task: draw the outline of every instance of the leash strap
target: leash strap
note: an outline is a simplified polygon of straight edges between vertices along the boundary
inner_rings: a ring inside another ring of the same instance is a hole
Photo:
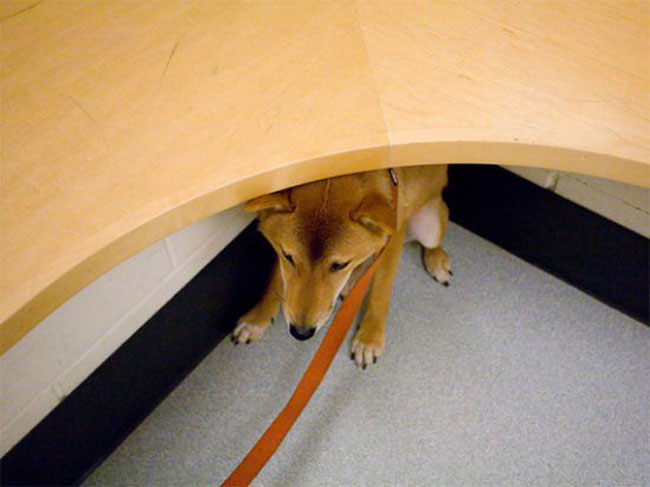
[[[363,299],[377,267],[376,259],[354,286],[343,302],[322,342],[290,399],[282,411],[235,470],[223,483],[222,487],[248,487],[278,448],[307,404],[327,372],[332,361],[343,341],[362,303]]]

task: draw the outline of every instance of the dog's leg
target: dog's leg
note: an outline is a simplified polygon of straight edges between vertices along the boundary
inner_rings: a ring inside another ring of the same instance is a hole
[[[380,258],[376,272],[371,285],[368,300],[368,305],[352,343],[352,358],[357,365],[365,369],[367,365],[376,361],[383,353],[385,345],[385,323],[388,315],[390,295],[394,278],[398,270],[406,229],[398,230],[392,237]]]
[[[261,337],[278,313],[280,308],[283,285],[279,265],[276,259],[270,280],[265,293],[260,302],[248,312],[239,319],[238,324],[232,334],[231,339],[235,344],[242,343],[248,343]]]
[[[409,233],[423,245],[423,262],[426,270],[435,280],[445,286],[449,286],[451,275],[451,260],[441,245],[448,224],[449,212],[448,208],[440,195],[429,200],[411,216],[409,223]]]

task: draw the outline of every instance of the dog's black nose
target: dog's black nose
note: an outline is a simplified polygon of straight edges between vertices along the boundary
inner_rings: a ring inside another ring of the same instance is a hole
[[[316,329],[309,327],[297,327],[293,325],[290,325],[290,332],[292,336],[298,340],[303,341],[308,339],[312,337],[315,333]]]

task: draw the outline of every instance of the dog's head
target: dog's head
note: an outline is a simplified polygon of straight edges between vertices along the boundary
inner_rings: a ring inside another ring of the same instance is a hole
[[[362,176],[347,176],[308,184],[256,198],[247,204],[246,210],[259,212],[259,228],[276,251],[283,284],[283,311],[292,335],[299,340],[309,339],[321,327],[327,323],[339,295],[355,269],[374,255],[378,254],[394,231],[395,211],[390,202],[390,189],[381,188]]]

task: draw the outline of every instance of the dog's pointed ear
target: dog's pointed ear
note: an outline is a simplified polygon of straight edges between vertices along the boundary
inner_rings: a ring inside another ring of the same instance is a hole
[[[361,224],[374,233],[385,233],[389,235],[393,234],[395,230],[396,215],[395,214],[396,210],[392,206],[386,197],[378,193],[372,193],[365,197],[359,207],[350,213],[350,219]]]
[[[284,212],[292,212],[295,208],[290,198],[290,192],[286,190],[281,191],[261,196],[253,199],[247,202],[244,209],[251,212],[260,212],[264,211],[281,213]]]

